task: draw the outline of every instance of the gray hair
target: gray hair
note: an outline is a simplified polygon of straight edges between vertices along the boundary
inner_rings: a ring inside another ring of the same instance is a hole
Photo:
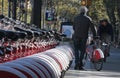
[[[85,15],[88,11],[87,7],[85,6],[81,6],[80,9],[80,13],[85,13]]]

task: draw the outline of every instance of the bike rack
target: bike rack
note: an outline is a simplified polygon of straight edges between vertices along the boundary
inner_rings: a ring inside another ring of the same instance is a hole
[[[60,43],[59,42],[56,38],[56,34],[58,38],[60,35],[54,31],[54,33],[51,29],[50,31],[44,30],[39,29],[34,27],[34,30],[32,27],[24,25],[19,21],[20,23],[16,22],[18,21],[12,21],[8,19],[10,18],[4,18],[3,21],[4,22],[3,25],[9,21],[15,23],[13,27],[15,29],[13,30],[4,29],[0,29],[0,77],[5,78],[6,78],[9,76],[11,78],[47,78],[63,78],[63,76],[67,70],[70,66],[72,62],[74,57],[73,53],[73,49],[69,46],[68,45],[60,46],[56,46]],[[10,22],[9,24],[11,24]]]

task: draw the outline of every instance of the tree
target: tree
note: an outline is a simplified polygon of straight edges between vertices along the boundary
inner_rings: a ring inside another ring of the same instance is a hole
[[[110,20],[113,25],[114,30],[115,42],[118,43],[120,31],[119,24],[120,26],[120,8],[119,3],[120,5],[120,0],[104,0],[104,4],[105,6]],[[116,25],[116,22],[118,22],[118,25]]]
[[[120,5],[120,0],[117,0],[116,2],[117,10],[117,14],[119,22],[120,22],[120,8],[119,3]]]
[[[41,29],[41,12],[42,0],[34,0],[33,2],[32,15],[31,19],[31,23],[37,25],[35,26],[40,26]]]
[[[103,0],[106,8],[107,13],[112,24],[115,26],[116,19],[115,16],[115,9],[116,5],[115,7],[116,0]]]
[[[17,0],[13,0],[12,3],[12,18],[16,20],[17,12]]]
[[[106,13],[105,15],[105,11],[102,0],[96,1],[97,0],[92,0],[92,4],[89,8],[89,14],[93,20],[94,22],[95,20],[97,24],[98,23],[100,19],[104,18],[103,17],[107,18]]]

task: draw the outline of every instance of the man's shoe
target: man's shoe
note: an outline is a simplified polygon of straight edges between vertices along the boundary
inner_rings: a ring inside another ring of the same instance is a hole
[[[75,70],[79,70],[79,64],[76,64],[74,68]]]
[[[79,67],[74,67],[74,70],[79,70]]]
[[[79,70],[86,70],[82,67],[79,67]]]

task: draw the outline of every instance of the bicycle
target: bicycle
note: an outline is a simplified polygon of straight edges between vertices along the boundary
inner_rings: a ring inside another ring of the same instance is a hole
[[[96,70],[98,71],[102,70],[103,66],[104,58],[104,54],[100,47],[101,47],[101,44],[99,43],[101,43],[99,39],[96,39],[94,42],[94,44],[90,45],[87,46],[86,51],[84,55],[83,63],[84,67],[86,62],[87,62],[87,57],[90,61],[90,63],[91,61],[93,65]]]

